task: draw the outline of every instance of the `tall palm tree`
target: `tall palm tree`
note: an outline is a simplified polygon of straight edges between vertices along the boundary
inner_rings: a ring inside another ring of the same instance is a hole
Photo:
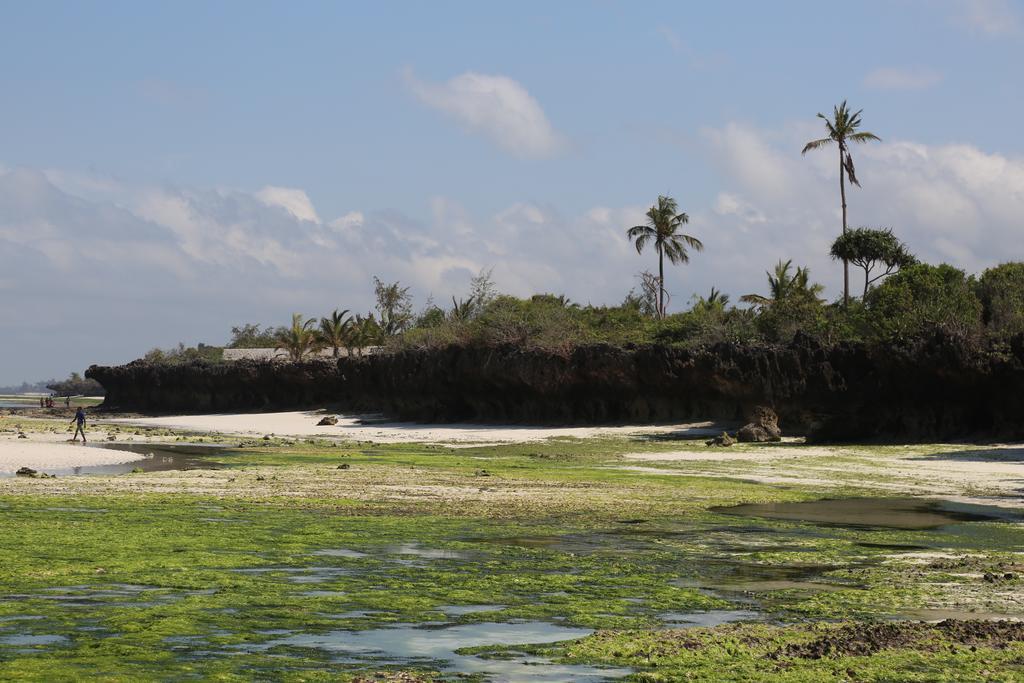
[[[838,106],[834,107],[833,115],[831,120],[821,112],[816,115],[825,121],[828,137],[810,141],[803,147],[802,154],[833,143],[837,144],[839,155],[839,174],[841,197],[843,235],[847,233],[847,210],[845,182],[847,177],[853,186],[861,187],[856,175],[852,156],[849,151],[848,142],[863,143],[881,140],[876,134],[860,131],[862,109],[852,113],[845,100]],[[849,262],[844,259],[844,306],[849,303]]]
[[[676,201],[670,197],[660,195],[656,205],[651,207],[646,214],[648,224],[635,226],[627,230],[627,237],[633,241],[639,254],[649,242],[653,242],[659,258],[659,270],[658,285],[659,289],[658,308],[658,317],[665,318],[664,259],[666,255],[672,264],[688,263],[687,245],[697,251],[703,251],[703,243],[695,237],[679,232],[681,226],[688,223],[688,214],[679,211]]]
[[[285,350],[293,362],[301,361],[304,357],[320,348],[320,340],[313,327],[317,321],[313,318],[303,321],[303,314],[295,313],[292,317],[292,326],[280,332],[277,338],[277,350]]]
[[[320,318],[319,339],[321,343],[332,348],[334,358],[339,358],[339,349],[345,345],[346,340],[346,336],[352,323],[352,319],[348,314],[350,310],[346,309],[340,312],[336,308],[329,318]]]

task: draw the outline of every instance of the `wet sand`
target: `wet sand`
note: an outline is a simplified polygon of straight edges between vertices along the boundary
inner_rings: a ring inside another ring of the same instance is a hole
[[[585,438],[637,435],[671,435],[698,437],[720,433],[711,422],[669,425],[635,426],[560,427],[470,424],[431,424],[392,422],[375,419],[363,423],[359,417],[336,415],[338,422],[336,426],[316,426],[319,419],[332,413],[292,411],[271,413],[229,414],[110,419],[103,422],[198,432],[258,436],[272,434],[276,436],[331,437],[348,440],[393,443],[501,444],[534,442],[554,438]]]
[[[23,467],[43,472],[81,467],[120,464],[139,460],[141,456],[136,453],[87,446],[81,443],[59,443],[42,441],[16,440],[5,438],[0,441],[0,475],[12,473]]]

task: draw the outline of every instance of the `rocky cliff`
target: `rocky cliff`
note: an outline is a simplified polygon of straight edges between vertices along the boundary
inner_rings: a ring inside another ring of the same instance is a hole
[[[328,405],[351,411],[381,411],[402,419],[429,421],[467,420],[550,423],[645,422],[693,419],[739,420],[749,408],[761,404],[774,407],[785,430],[828,440],[867,439],[946,439],[971,436],[1024,437],[1024,339],[1017,338],[1003,353],[979,352],[961,340],[940,335],[905,347],[825,346],[803,337],[786,346],[757,347],[722,344],[695,351],[657,346],[619,348],[602,345],[582,346],[567,356],[512,348],[451,348],[289,364],[251,361],[157,365],[139,361],[118,367],[91,367],[86,373],[107,389],[106,409],[151,412],[205,412],[297,408]]]

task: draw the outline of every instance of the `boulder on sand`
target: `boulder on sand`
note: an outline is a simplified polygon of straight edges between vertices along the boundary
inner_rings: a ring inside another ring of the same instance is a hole
[[[778,425],[778,417],[773,409],[763,406],[756,406],[749,416],[749,422],[738,431],[737,438],[739,442],[776,442],[781,440],[781,431]]]
[[[705,441],[706,446],[729,447],[736,443],[736,439],[729,435],[728,432],[723,431],[721,435]]]
[[[333,426],[337,425],[338,419],[335,415],[327,415],[322,418],[317,424],[317,426]]]

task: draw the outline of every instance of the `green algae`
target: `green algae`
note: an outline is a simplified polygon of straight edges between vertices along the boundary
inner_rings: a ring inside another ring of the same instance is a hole
[[[318,478],[343,461],[353,476],[401,472],[413,482],[425,474],[451,485],[500,486],[507,482],[553,483],[555,492],[581,491],[616,497],[615,505],[569,503],[555,495],[516,512],[484,502],[469,506],[442,505],[432,497],[358,500],[323,492],[316,497],[298,495],[283,484],[247,497],[116,491],[77,496],[20,494],[0,496],[0,587],[0,679],[55,680],[91,677],[110,680],[340,680],[383,669],[436,672],[436,664],[340,659],[320,647],[263,648],[289,634],[357,633],[408,626],[528,622],[553,623],[600,632],[567,645],[519,648],[564,662],[628,667],[647,680],[676,680],[685,672],[706,680],[755,680],[767,671],[789,680],[819,680],[851,669],[867,678],[915,680],[941,680],[950,670],[981,677],[986,657],[933,651],[882,652],[855,662],[765,662],[769,647],[810,638],[817,621],[885,619],[938,605],[1014,613],[1023,535],[1020,524],[969,522],[939,529],[824,527],[805,520],[735,517],[711,510],[716,506],[807,501],[825,497],[812,486],[783,488],[729,479],[695,476],[661,476],[607,468],[622,452],[679,446],[616,439],[465,448],[416,445],[373,446],[294,443],[233,447],[210,457],[227,470]],[[680,616],[717,610],[731,610],[765,623],[694,631],[700,647],[666,645],[665,629],[680,626]],[[988,657],[1010,672],[1020,654],[1012,645]],[[1017,574],[992,586],[981,575],[996,571]],[[908,560],[921,548],[951,559]],[[16,633],[31,640],[5,645],[3,639]],[[456,609],[491,604],[492,610]]]

